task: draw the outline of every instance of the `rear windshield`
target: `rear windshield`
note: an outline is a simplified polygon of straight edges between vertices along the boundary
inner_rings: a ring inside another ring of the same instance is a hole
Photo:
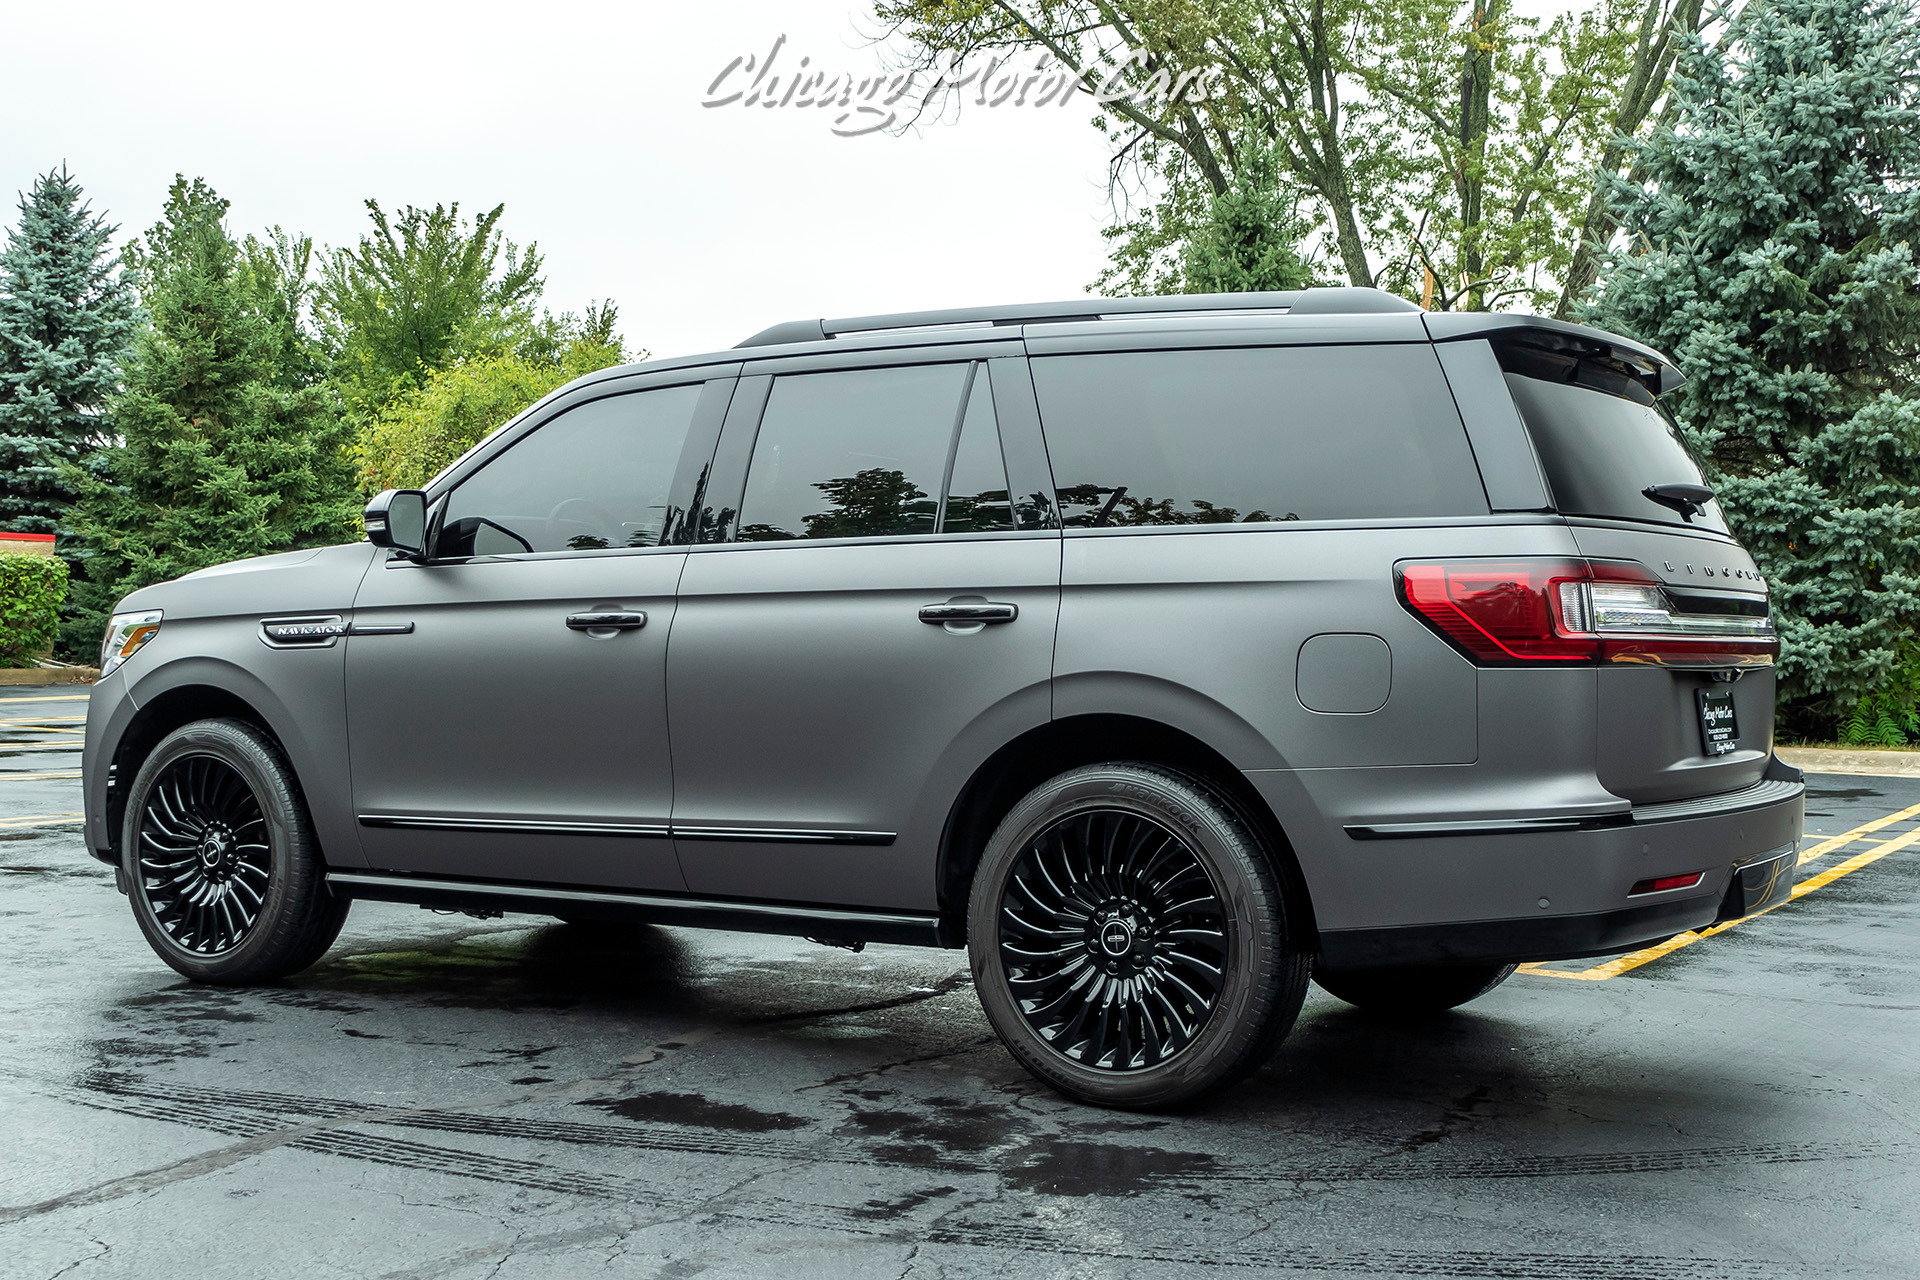
[[[1071,528],[1483,515],[1489,510],[1466,436],[1431,346],[1407,345],[1259,348],[1049,356],[1030,362],[1064,523]]]
[[[1677,525],[1687,523],[1677,509],[1649,498],[1643,491],[1654,484],[1705,484],[1700,468],[1683,441],[1673,420],[1636,381],[1607,371],[1590,362],[1536,357],[1525,360],[1529,373],[1511,371],[1519,361],[1503,351],[1507,382],[1540,457],[1557,511],[1562,513]],[[1691,525],[1725,533],[1726,529],[1718,503],[1709,502],[1703,512],[1692,513]],[[1535,372],[1554,374],[1552,378],[1531,375]]]

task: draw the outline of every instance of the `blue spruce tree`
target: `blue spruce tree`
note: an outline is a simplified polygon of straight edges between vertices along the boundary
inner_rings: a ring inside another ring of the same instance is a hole
[[[1640,147],[1645,182],[1618,190],[1628,242],[1607,260],[1592,320],[1668,350],[1689,378],[1671,407],[1708,469],[1733,529],[1754,553],[1770,583],[1784,644],[1781,691],[1793,730],[1822,732],[1866,696],[1906,681],[1915,668],[1914,626],[1920,617],[1920,190],[1920,32],[1912,0],[1751,0],[1715,46],[1697,42],[1676,68],[1677,118]]]
[[[20,201],[20,219],[0,257],[0,530],[63,534],[62,517],[74,497],[61,471],[109,440],[105,410],[138,319],[135,299],[109,243],[115,230],[83,203],[81,189],[64,167],[41,177]]]

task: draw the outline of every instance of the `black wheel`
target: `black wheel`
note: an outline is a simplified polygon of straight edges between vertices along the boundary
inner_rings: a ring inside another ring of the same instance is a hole
[[[202,982],[244,984],[274,980],[313,964],[339,935],[351,902],[330,894],[310,821],[291,770],[273,740],[244,722],[220,719],[192,723],[165,737],[139,769],[129,791],[122,836],[122,859],[136,920],[157,954],[180,973]]]
[[[1515,972],[1517,965],[1423,965],[1365,969],[1337,970],[1316,969],[1313,979],[1327,992],[1348,1003],[1370,1011],[1403,1016],[1434,1015],[1469,1002],[1490,992]]]
[[[1077,769],[1047,782],[1015,806],[990,838],[974,881],[969,910],[969,955],[979,997],[996,1032],[1023,1066],[1055,1089],[1091,1103],[1128,1108],[1170,1107],[1231,1083],[1260,1065],[1290,1028],[1304,996],[1310,964],[1303,941],[1290,931],[1285,889],[1271,856],[1229,799],[1200,778],[1150,764],[1106,764]]]

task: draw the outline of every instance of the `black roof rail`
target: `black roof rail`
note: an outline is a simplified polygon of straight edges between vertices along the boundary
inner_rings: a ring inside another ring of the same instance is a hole
[[[1160,314],[1220,314],[1264,311],[1297,314],[1357,314],[1420,311],[1416,303],[1370,288],[1313,288],[1308,290],[1115,298],[1088,298],[1065,302],[954,309],[829,319],[792,321],[774,325],[737,344],[741,348],[823,340],[847,334],[969,325],[1011,325],[1035,322],[1058,322]]]

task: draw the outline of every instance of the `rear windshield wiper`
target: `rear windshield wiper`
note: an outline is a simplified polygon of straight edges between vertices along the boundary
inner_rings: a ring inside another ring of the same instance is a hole
[[[1694,514],[1704,512],[1705,504],[1713,499],[1714,493],[1708,486],[1691,483],[1666,483],[1647,486],[1641,491],[1647,498],[1676,510],[1685,522],[1690,523]]]

